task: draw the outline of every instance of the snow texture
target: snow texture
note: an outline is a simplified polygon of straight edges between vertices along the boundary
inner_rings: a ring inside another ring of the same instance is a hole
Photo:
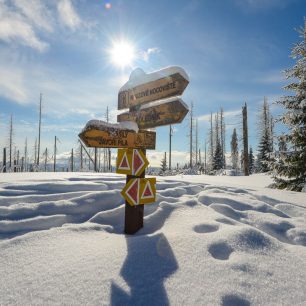
[[[178,73],[184,77],[189,82],[189,78],[187,74],[183,68],[176,66],[170,66],[172,67],[167,67],[157,71],[150,73],[146,74],[141,68],[137,68],[133,71],[132,72],[129,79],[127,83],[122,86],[119,91],[120,92],[124,91],[129,90],[139,85],[158,80],[169,76]]]
[[[179,101],[188,111],[189,109],[189,108],[187,104],[181,99],[177,96],[173,97],[165,99],[154,101],[148,103],[143,105],[141,105],[140,110],[152,107],[155,107],[160,105],[169,103],[175,101]]]
[[[82,132],[83,132],[89,129],[94,128],[104,131],[105,130],[113,129],[118,130],[129,130],[134,131],[137,133],[139,129],[138,130],[138,126],[136,122],[129,121],[125,121],[118,123],[111,123],[100,120],[89,120],[86,125]]]
[[[125,176],[113,174],[71,173],[7,173],[0,176],[0,305],[220,305],[224,306],[269,305],[306,305],[306,193],[265,189],[272,181],[267,175],[253,175],[249,177],[186,175],[157,178],[157,203],[145,206],[144,227],[133,236],[123,235],[124,217],[124,201],[120,194],[125,182]]]

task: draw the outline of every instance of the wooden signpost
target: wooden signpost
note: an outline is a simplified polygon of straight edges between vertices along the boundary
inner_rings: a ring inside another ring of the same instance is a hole
[[[143,105],[137,110],[132,111],[123,113],[117,116],[117,122],[129,121],[137,122],[139,128],[142,129],[152,128],[160,126],[173,124],[180,123],[184,118],[188,112],[188,106],[179,98],[175,97],[174,99],[170,99],[158,101],[149,104],[149,107],[147,104]]]
[[[88,127],[78,135],[84,143],[89,147],[112,148],[136,148],[155,149],[156,137],[156,133],[151,131],[140,131],[137,133],[133,130],[113,128],[105,128],[102,130],[94,126],[92,127]]]
[[[173,66],[175,67],[170,67],[148,74],[144,73],[144,71],[139,68],[132,72],[129,80],[120,90],[118,96],[118,108],[119,110],[136,106],[158,100],[170,97],[182,95],[189,82],[188,76],[182,68]]]
[[[166,125],[180,123],[189,111],[187,105],[177,96],[183,93],[189,82],[188,76],[182,68],[174,66],[163,69],[159,71],[147,74],[142,70],[138,68],[132,72],[129,80],[120,90],[118,96],[118,110],[129,108],[129,112],[118,115],[117,121],[121,123],[125,122],[137,124],[140,130],[137,132],[132,129],[124,128],[119,124],[92,124],[88,123],[85,128],[79,135],[83,142],[90,147],[118,148],[116,167],[116,173],[127,174],[126,184],[121,193],[125,200],[125,223],[124,230],[126,234],[133,234],[143,227],[144,204],[155,203],[156,195],[156,178],[145,178],[145,169],[149,163],[146,157],[146,149],[155,149],[156,137],[156,133],[144,129]]]

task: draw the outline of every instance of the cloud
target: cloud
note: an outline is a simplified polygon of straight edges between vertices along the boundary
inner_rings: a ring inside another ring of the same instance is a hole
[[[143,51],[141,52],[141,56],[144,61],[148,62],[150,57],[152,54],[156,54],[160,53],[160,49],[156,47],[152,47],[154,48],[149,48],[145,51]]]
[[[38,38],[36,34],[33,26],[25,16],[19,12],[6,5],[4,1],[0,1],[0,40],[10,43],[12,42],[19,43],[37,50],[41,52],[46,50],[49,45],[45,42]]]
[[[3,66],[0,61],[0,72],[1,70],[0,79],[0,96],[4,97],[10,100],[16,101],[20,104],[27,104],[28,98],[28,90],[24,80],[24,75],[23,71],[17,68]]]
[[[244,10],[248,10],[246,11],[253,10],[257,11],[259,10],[278,9],[283,9],[289,6],[295,2],[297,1],[295,0],[281,0],[283,1],[275,0],[268,0],[270,1],[264,0],[237,0],[235,1],[238,6]]]
[[[241,109],[237,110],[229,111],[227,111],[223,113],[223,114],[226,119],[233,118],[237,117],[237,116],[241,115]],[[197,118],[199,122],[210,122],[211,114],[207,114],[197,117]],[[215,117],[213,112],[213,121]]]
[[[10,44],[13,43],[30,47],[40,52],[46,51],[49,47],[49,43],[45,41],[39,36],[44,33],[54,33],[57,28],[58,19],[68,29],[73,31],[87,24],[81,20],[81,19],[73,5],[72,0],[60,0],[56,1],[34,0],[0,0],[0,40]]]
[[[27,20],[37,27],[46,31],[51,32],[53,31],[53,18],[51,10],[47,7],[45,2],[44,1],[36,0],[14,0],[12,1],[17,9],[19,9],[20,13],[27,18]]]
[[[273,84],[283,84],[286,80],[284,75],[282,71],[272,71],[270,72],[265,72],[265,74],[254,78],[253,81],[257,83],[266,84],[268,85]]]
[[[72,30],[74,30],[80,27],[82,23],[80,18],[75,9],[71,1],[72,0],[60,0],[57,5],[60,21],[66,26]]]

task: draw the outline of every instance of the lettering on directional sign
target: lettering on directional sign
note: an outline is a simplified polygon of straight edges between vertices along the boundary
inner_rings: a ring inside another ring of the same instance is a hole
[[[156,137],[156,133],[151,131],[140,131],[137,133],[131,130],[125,130],[119,129],[117,130],[113,128],[108,130],[102,130],[94,128],[89,128],[78,135],[84,143],[89,147],[114,148],[134,148],[155,149]]]
[[[132,121],[137,123],[139,128],[142,129],[150,128],[178,123],[180,123],[185,117],[189,110],[187,105],[178,97],[167,99],[154,102],[140,106],[139,110],[135,111],[126,112],[121,114],[117,116],[117,122],[128,121]]]
[[[142,151],[137,149],[118,149],[117,159],[116,166],[116,173],[138,176],[142,173],[149,164],[149,163],[146,157]]]
[[[155,202],[156,196],[156,178],[134,178],[136,179],[131,179],[126,185],[121,192],[122,195],[125,199],[131,206],[135,206],[141,204],[147,204]]]
[[[158,71],[148,74],[139,69],[132,73],[129,80],[120,90],[118,96],[118,110],[131,107],[157,100],[180,95],[183,93],[189,82],[188,76],[182,68],[178,67],[169,67]]]

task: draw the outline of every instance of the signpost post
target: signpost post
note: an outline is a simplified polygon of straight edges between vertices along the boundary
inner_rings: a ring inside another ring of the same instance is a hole
[[[145,169],[149,163],[146,157],[146,149],[155,149],[156,137],[156,133],[145,129],[178,123],[182,121],[188,112],[188,107],[178,96],[183,93],[189,82],[188,76],[182,68],[174,66],[170,67],[148,74],[138,68],[131,73],[129,81],[119,90],[118,97],[118,110],[129,108],[129,112],[123,113],[117,116],[117,121],[122,123],[126,121],[137,123],[139,129],[138,133],[134,130],[115,125],[107,124],[87,124],[85,128],[79,135],[82,141],[89,147],[118,148],[116,167],[116,172],[127,175],[126,180],[126,184],[121,193],[125,200],[125,225],[124,230],[126,234],[133,234],[143,227],[144,204],[155,203],[156,195],[156,178],[145,178]]]

